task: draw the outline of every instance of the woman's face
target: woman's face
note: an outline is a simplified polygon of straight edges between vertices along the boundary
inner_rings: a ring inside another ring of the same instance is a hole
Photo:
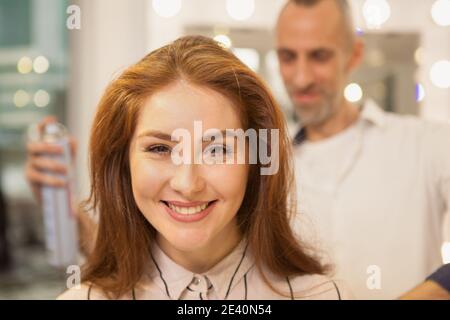
[[[146,218],[158,232],[158,241],[184,252],[209,249],[222,245],[239,236],[236,218],[236,214],[242,203],[246,187],[248,172],[248,164],[218,164],[213,161],[223,157],[233,157],[238,152],[244,152],[234,140],[235,148],[228,148],[235,137],[225,137],[220,140],[202,142],[202,137],[194,136],[194,121],[201,121],[203,131],[210,129],[240,129],[242,125],[236,109],[232,102],[219,93],[208,88],[195,86],[183,81],[178,81],[157,92],[147,99],[142,108],[138,120],[136,129],[130,145],[130,166],[133,194],[138,207]],[[181,153],[190,152],[192,157],[190,163],[176,164],[171,157],[171,152],[181,141],[171,141],[171,134],[177,129],[186,129],[191,135],[190,150],[181,149]],[[194,143],[199,143],[197,150],[208,163],[194,164]]]

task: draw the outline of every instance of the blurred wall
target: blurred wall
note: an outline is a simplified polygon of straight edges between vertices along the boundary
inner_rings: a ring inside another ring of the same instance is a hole
[[[69,94],[68,124],[70,130],[78,140],[79,144],[77,159],[77,166],[78,194],[81,199],[85,198],[89,191],[89,179],[87,169],[87,154],[89,133],[96,106],[107,84],[125,68],[139,59],[146,53],[147,26],[145,22],[146,14],[146,0],[140,0],[126,1],[122,0],[80,0],[71,2],[81,8],[81,30],[70,30],[70,39]]]

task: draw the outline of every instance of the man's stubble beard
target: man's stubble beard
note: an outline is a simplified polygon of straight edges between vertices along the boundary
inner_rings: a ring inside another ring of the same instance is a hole
[[[330,95],[322,94],[322,101],[318,103],[305,105],[299,104],[294,104],[296,114],[300,123],[301,127],[312,126],[319,126],[325,123],[329,119],[333,117],[338,111],[338,106],[339,102],[336,95]]]

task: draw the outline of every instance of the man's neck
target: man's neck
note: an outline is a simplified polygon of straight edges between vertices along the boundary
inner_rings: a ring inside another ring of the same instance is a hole
[[[313,126],[311,125],[305,127],[306,136],[308,141],[314,142],[326,139],[331,137],[343,131],[350,126],[356,122],[359,116],[359,111],[358,107],[347,102],[343,102],[343,105],[339,107],[339,111],[334,115],[322,124]]]

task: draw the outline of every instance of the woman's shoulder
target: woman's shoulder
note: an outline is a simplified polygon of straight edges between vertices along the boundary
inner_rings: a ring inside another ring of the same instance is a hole
[[[99,289],[94,287],[92,284],[87,283],[83,283],[79,285],[70,288],[57,297],[57,300],[106,300],[108,299]]]
[[[314,274],[305,274],[286,276],[276,275],[264,268],[263,274],[257,269],[249,278],[250,282],[259,289],[257,298],[265,299],[269,297],[271,299],[276,299],[280,298],[284,299],[307,300],[346,300],[353,299],[353,296],[345,283],[339,279],[335,279],[328,275]],[[274,288],[277,294],[273,296]],[[270,294],[268,288],[268,284],[270,284]],[[269,282],[267,283],[264,278]]]
[[[344,282],[324,275],[312,274],[314,275],[302,275],[289,278],[289,281],[295,296],[298,299],[327,300],[347,300],[353,298],[350,291]]]

